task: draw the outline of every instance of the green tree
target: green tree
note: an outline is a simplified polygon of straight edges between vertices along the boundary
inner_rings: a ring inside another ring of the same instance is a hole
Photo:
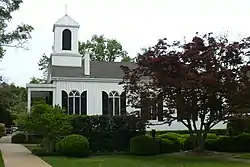
[[[0,57],[1,59],[4,55],[5,51],[4,47],[10,47],[25,48],[24,44],[28,41],[27,40],[31,38],[31,37],[30,33],[33,31],[33,27],[29,25],[25,24],[19,25],[17,27],[14,31],[9,32],[8,30],[7,32],[8,27],[8,23],[12,20],[12,16],[11,14],[19,9],[21,4],[23,3],[23,0],[0,0],[1,5],[0,8],[0,17],[1,15],[0,24]]]
[[[93,61],[115,61],[120,58],[122,60],[133,60],[131,59],[127,59],[129,58],[126,51],[125,51],[120,43],[115,39],[108,39],[103,36],[105,35],[93,35],[91,39],[86,41],[87,42],[79,42],[79,53],[84,56],[86,51],[90,53],[90,59]]]
[[[53,152],[55,148],[55,143],[63,136],[69,135],[72,129],[72,128],[70,120],[70,117],[64,113],[64,110],[57,106],[53,107],[48,105],[49,104],[41,103],[35,105],[30,115],[26,115],[26,117],[22,117],[22,120],[19,122],[21,127],[28,132],[33,133],[39,134],[43,136],[43,145],[45,150],[49,152]]]
[[[16,115],[21,112],[25,112],[27,111],[26,108],[27,103],[26,102],[26,93],[27,93],[25,88],[16,86],[13,84],[9,84],[11,85],[4,83],[0,84],[0,121],[1,123],[5,123],[7,126],[13,123],[13,119],[15,119]]]

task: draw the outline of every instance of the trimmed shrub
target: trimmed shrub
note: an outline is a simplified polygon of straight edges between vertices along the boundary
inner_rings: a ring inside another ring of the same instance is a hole
[[[181,145],[180,141],[181,137],[179,134],[171,132],[168,132],[168,133],[160,135],[159,134],[159,138],[163,139],[167,139],[173,142],[172,149],[175,151],[180,151]]]
[[[177,147],[176,149],[174,142],[168,139],[162,139],[158,138],[156,140],[159,142],[160,146],[160,153],[171,153],[180,151]]]
[[[195,136],[188,136],[190,137],[186,138],[185,142],[184,140],[183,149],[186,150],[192,150],[196,147],[197,143],[197,137]]]
[[[155,155],[161,153],[160,142],[147,136],[140,135],[142,136],[137,136],[132,138],[130,142],[130,153],[136,155],[144,156],[151,155]]]
[[[218,136],[214,133],[208,133],[206,139],[218,139]]]
[[[26,135],[23,133],[18,133],[14,135],[11,137],[11,143],[25,143],[26,139]]]
[[[71,156],[87,156],[89,152],[89,144],[88,139],[80,135],[74,134],[73,134],[65,137],[61,142],[61,144],[58,144],[57,149],[61,150],[60,152],[64,154],[64,155]]]
[[[166,134],[165,133],[171,132],[179,134],[188,134],[190,133],[189,130],[169,130],[167,131],[158,131],[157,130],[156,135]],[[227,129],[212,129],[208,131],[210,132],[208,133],[214,133],[219,136],[222,135],[226,135],[227,133]]]
[[[27,136],[27,140],[28,139],[26,143],[29,144],[41,144],[42,140],[42,136],[40,135],[30,134]]]

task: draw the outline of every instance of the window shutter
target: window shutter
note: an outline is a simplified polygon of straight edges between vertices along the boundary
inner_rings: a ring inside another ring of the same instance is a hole
[[[104,115],[108,115],[108,94],[104,91],[102,91],[102,114]]]
[[[158,97],[157,103],[158,103],[157,107],[158,113],[157,112],[158,116],[158,121],[163,121],[163,99],[162,94],[159,94]]]
[[[63,91],[62,92],[62,100],[61,105],[62,103],[62,108],[65,109],[66,114],[68,114],[68,96],[67,92]]]
[[[123,92],[120,97],[121,103],[121,115],[126,115],[127,114],[126,109],[126,96],[125,92]]]
[[[85,91],[81,93],[81,115],[87,115],[87,91]]]

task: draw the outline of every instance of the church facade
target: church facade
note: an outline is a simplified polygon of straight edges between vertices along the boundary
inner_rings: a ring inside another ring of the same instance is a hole
[[[78,52],[78,32],[80,25],[67,15],[66,15],[56,22],[53,27],[54,37],[53,52],[51,53],[48,71],[47,84],[28,84],[26,85],[28,92],[28,112],[31,112],[32,98],[41,97],[45,97],[47,103],[54,106],[57,105],[66,109],[67,114],[94,115],[124,115],[132,111],[132,109],[126,106],[126,97],[122,85],[117,84],[122,80],[124,74],[120,68],[121,65],[127,66],[131,68],[137,67],[135,63],[125,62],[105,62],[91,61],[88,52],[81,56]],[[164,130],[169,129],[174,130],[187,129],[179,122],[175,122],[170,126],[166,125],[162,125],[151,127],[152,128],[160,130]],[[151,122],[158,122],[158,118],[156,116],[155,120],[151,120]],[[220,124],[218,128],[224,128],[224,125]]]

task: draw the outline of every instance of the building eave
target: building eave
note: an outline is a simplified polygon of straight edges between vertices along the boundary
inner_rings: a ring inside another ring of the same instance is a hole
[[[65,77],[53,77],[50,79],[57,81],[67,81],[82,82],[95,82],[110,83],[118,83],[122,81],[122,79],[105,78],[91,78],[87,77],[83,78]]]

